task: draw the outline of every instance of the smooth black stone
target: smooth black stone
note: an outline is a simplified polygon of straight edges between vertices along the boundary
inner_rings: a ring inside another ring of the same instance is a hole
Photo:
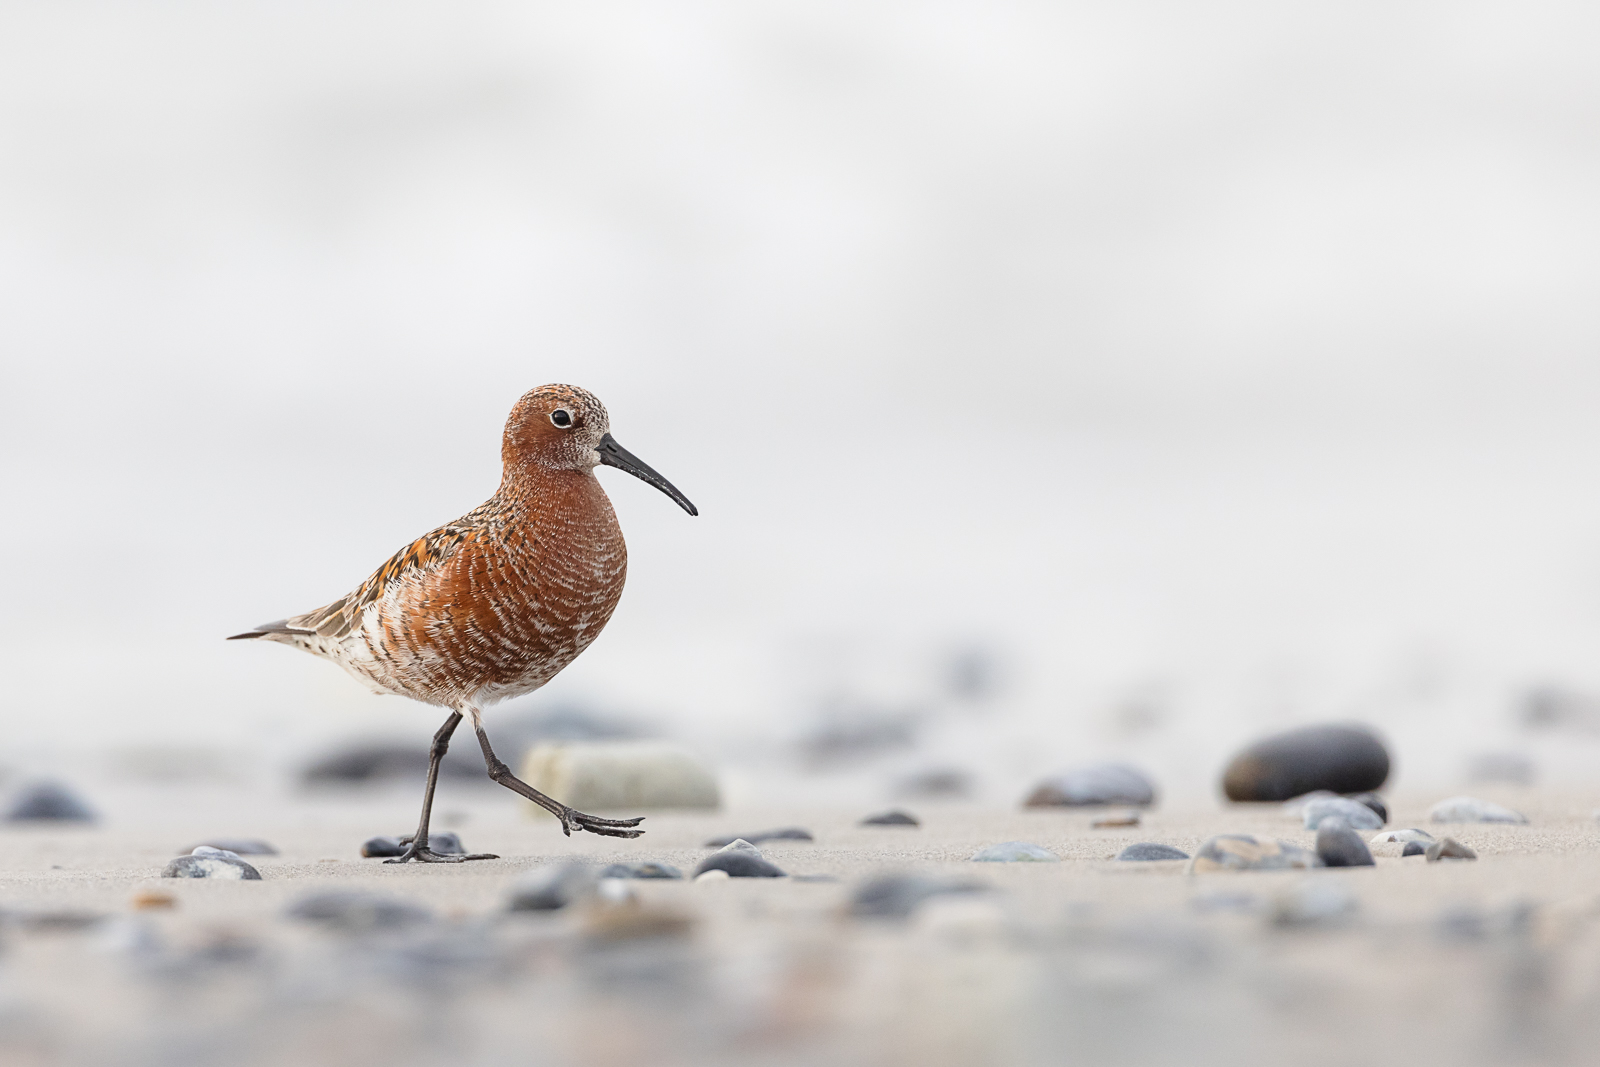
[[[258,839],[209,838],[186,850],[183,854],[191,854],[194,847],[204,846],[233,852],[240,855],[278,855],[278,850],[268,842]]]
[[[1133,805],[1146,806],[1155,802],[1155,789],[1149,779],[1137,769],[1124,764],[1097,764],[1067,771],[1047,778],[1037,786],[1024,802],[1025,807]]]
[[[1165,844],[1142,842],[1125,847],[1115,858],[1119,861],[1150,861],[1187,860],[1190,856],[1181,850]]]
[[[401,855],[409,845],[398,836],[382,836],[369,839],[361,847],[361,856],[366,857],[393,857]],[[465,850],[458,835],[453,832],[429,833],[429,849],[437,855],[465,854]]]
[[[721,848],[741,839],[754,844],[770,840],[787,840],[810,841],[814,840],[813,835],[803,828],[791,827],[746,834],[725,835],[706,842],[704,847]]]
[[[1368,847],[1357,832],[1341,819],[1329,818],[1318,828],[1316,838],[1316,853],[1326,867],[1374,866],[1375,862]]]
[[[97,817],[94,811],[64,784],[46,781],[27,785],[14,796],[5,817],[10,822],[43,821],[93,822]]]
[[[670,865],[652,861],[638,863],[614,863],[601,870],[599,878],[648,879],[680,879],[684,877],[680,869]]]
[[[710,870],[723,870],[731,877],[785,877],[787,872],[758,855],[740,850],[718,852],[706,858],[695,868],[694,875],[697,876]]]
[[[1410,841],[1405,844],[1402,853],[1402,858],[1417,855],[1425,855],[1427,850],[1426,846],[1422,842],[1416,841]]]
[[[1352,795],[1347,798],[1362,804],[1377,814],[1383,825],[1387,824],[1389,820],[1389,811],[1382,797],[1372,792],[1365,792]]]
[[[859,825],[866,826],[906,826],[915,827],[920,826],[920,821],[908,813],[898,809],[864,818]]]
[[[1390,759],[1382,742],[1370,731],[1360,726],[1326,725],[1301,728],[1264,738],[1235,756],[1224,771],[1223,784],[1225,795],[1233,801],[1283,801],[1320,789],[1342,794],[1364,793],[1380,789],[1390,772]]]
[[[214,865],[224,865],[240,870],[240,880],[261,880],[261,876],[257,869],[241,859],[217,855],[179,856],[171,861],[163,870],[162,877],[171,878],[217,878]]]
[[[923,902],[935,896],[950,894],[968,894],[988,891],[988,887],[978,882],[939,879],[918,875],[891,875],[874,879],[861,885],[853,895],[850,910],[854,916],[866,918],[906,918]]]
[[[291,905],[287,912],[289,917],[347,931],[367,931],[405,928],[429,922],[433,917],[431,910],[423,906],[388,896],[356,890],[327,890],[308,895]]]

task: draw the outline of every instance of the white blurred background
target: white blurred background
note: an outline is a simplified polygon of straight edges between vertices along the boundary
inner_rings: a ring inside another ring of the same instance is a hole
[[[337,739],[379,732],[423,741],[441,714],[363,691],[331,665],[222,637],[347,592],[402,543],[478,504],[495,489],[503,417],[526,388],[569,380],[604,398],[618,439],[677,483],[703,510],[692,520],[643,483],[602,471],[632,548],[628,592],[604,637],[538,697],[651,721],[717,761],[734,796],[833,787],[792,756],[830,718],[916,722],[914,743],[860,764],[866,793],[922,768],[964,767],[984,797],[1011,802],[1042,772],[1100,757],[1134,759],[1174,795],[1211,796],[1225,755],[1260,732],[1329,718],[1369,721],[1393,742],[1401,785],[1454,781],[1477,752],[1528,752],[1546,782],[1591,777],[1600,761],[1594,738],[1518,726],[1530,686],[1600,691],[1600,88],[1595,7],[1566,4],[689,3],[0,4],[0,470],[3,478],[5,763],[47,765],[93,752],[169,747],[283,768]]]

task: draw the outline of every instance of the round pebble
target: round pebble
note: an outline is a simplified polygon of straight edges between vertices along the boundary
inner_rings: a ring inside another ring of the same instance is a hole
[[[1188,871],[1192,874],[1226,871],[1269,870],[1318,867],[1322,863],[1314,853],[1290,842],[1249,834],[1223,834],[1208,839],[1191,859]]]
[[[916,827],[920,825],[919,820],[903,810],[897,809],[870,816],[861,820],[859,825],[866,826],[897,826]]]
[[[1370,731],[1360,726],[1324,725],[1296,729],[1259,740],[1235,756],[1224,772],[1223,785],[1226,796],[1233,801],[1282,801],[1319,789],[1341,794],[1365,792],[1381,788],[1390,773],[1390,759],[1384,744]]]
[[[162,871],[162,878],[207,878],[223,880],[262,880],[258,870],[237,856],[219,850],[211,849],[201,853],[179,857],[171,861]]]
[[[1352,826],[1337,816],[1329,816],[1319,824],[1316,837],[1316,854],[1326,867],[1335,867],[1375,866],[1375,862],[1366,844]]]
[[[1336,818],[1342,820],[1348,827],[1358,829],[1377,829],[1383,827],[1383,821],[1378,814],[1366,805],[1352,799],[1341,797],[1326,797],[1313,800],[1306,804],[1303,810],[1303,821],[1306,829],[1316,830],[1325,819]]]
[[[1142,862],[1176,860],[1186,860],[1190,858],[1188,854],[1172,846],[1158,843],[1140,842],[1126,847],[1115,857],[1119,861]]]
[[[1142,772],[1131,766],[1120,764],[1098,764],[1070,770],[1046,779],[1031,792],[1023,804],[1028,807],[1114,805],[1147,806],[1155,802],[1155,787]]]

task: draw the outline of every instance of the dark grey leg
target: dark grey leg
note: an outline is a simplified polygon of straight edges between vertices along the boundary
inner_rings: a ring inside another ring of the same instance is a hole
[[[414,859],[420,862],[460,862],[468,860],[494,859],[500,857],[490,854],[454,855],[438,855],[428,848],[431,811],[440,764],[448,749],[451,736],[463,717],[460,711],[455,711],[434,735],[430,751],[430,762],[418,831],[409,840],[409,846],[403,855],[384,861],[388,863],[403,863]]]
[[[486,733],[480,723],[474,725],[490,778],[497,783],[540,805],[561,820],[564,832],[569,837],[575,828],[602,835],[632,838],[640,836],[644,831],[629,829],[643,821],[643,817],[624,820],[605,819],[579,812],[545,795],[514,776],[509,768],[494,753]]]

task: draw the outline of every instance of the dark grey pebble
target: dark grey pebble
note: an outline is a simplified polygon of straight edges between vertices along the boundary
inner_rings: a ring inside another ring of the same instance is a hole
[[[406,928],[429,922],[433,917],[431,910],[419,904],[380,894],[357,890],[326,890],[307,895],[291,905],[287,911],[289,917],[347,931],[360,932]]]
[[[261,880],[261,875],[252,865],[237,857],[214,852],[209,854],[181,856],[171,861],[162,872],[163,878],[206,878],[226,880]]]
[[[1475,860],[1479,857],[1474,850],[1446,836],[1436,841],[1427,848],[1425,856],[1427,862],[1434,863],[1444,859],[1455,860]]]
[[[62,782],[44,781],[25,786],[14,795],[5,816],[10,822],[43,821],[94,822],[97,817],[94,811]]]
[[[510,911],[548,911],[563,908],[593,891],[597,878],[597,870],[583,863],[568,863],[534,868],[518,878],[511,890],[508,905]]]
[[[726,849],[713,854],[698,864],[694,871],[695,877],[712,870],[723,870],[731,877],[785,877],[787,873],[757,853],[740,850]]]
[[[1155,787],[1144,774],[1131,766],[1120,764],[1097,764],[1067,771],[1047,778],[1032,791],[1023,804],[1028,807],[1122,805],[1145,806],[1155,803]]]
[[[1355,725],[1322,725],[1302,728],[1260,739],[1235,756],[1224,771],[1223,784],[1225,795],[1233,801],[1282,801],[1321,789],[1344,795],[1379,790],[1390,775],[1390,758],[1384,745],[1371,731]]]
[[[1389,812],[1385,801],[1376,793],[1368,791],[1351,795],[1348,799],[1355,801],[1369,808],[1378,816],[1382,825],[1386,825],[1389,820]]]
[[[867,918],[906,918],[924,901],[939,895],[988,892],[989,887],[974,881],[941,879],[918,875],[890,875],[871,880],[860,886],[853,895],[850,907],[851,915]]]
[[[406,835],[405,839],[399,836],[386,836],[374,837],[363,843],[360,854],[364,857],[393,857],[401,855],[408,846],[410,835]],[[429,849],[438,855],[465,854],[465,849],[458,835],[453,832],[429,832]]]
[[[706,842],[705,847],[720,848],[742,839],[753,844],[770,840],[783,840],[810,841],[814,840],[813,835],[803,828],[791,827],[746,834],[725,835]]]
[[[1165,844],[1141,842],[1126,847],[1115,857],[1119,861],[1150,861],[1185,860],[1189,858],[1188,854],[1177,848]]]
[[[1375,862],[1367,845],[1356,831],[1345,821],[1336,817],[1330,817],[1323,820],[1318,827],[1316,838],[1316,853],[1326,867],[1342,867],[1375,866]]]
[[[1406,857],[1426,854],[1427,848],[1420,841],[1410,841],[1405,844],[1402,853],[1402,858]]]
[[[863,818],[859,825],[866,826],[904,826],[915,827],[920,826],[920,821],[910,814],[902,810],[897,809]]]
[[[185,851],[187,855],[192,853],[194,847],[203,846],[232,852],[239,855],[278,855],[278,850],[268,842],[257,839],[209,838]]]
[[[600,870],[599,878],[646,879],[682,879],[684,876],[681,870],[671,865],[652,861],[637,863],[614,863]]]

